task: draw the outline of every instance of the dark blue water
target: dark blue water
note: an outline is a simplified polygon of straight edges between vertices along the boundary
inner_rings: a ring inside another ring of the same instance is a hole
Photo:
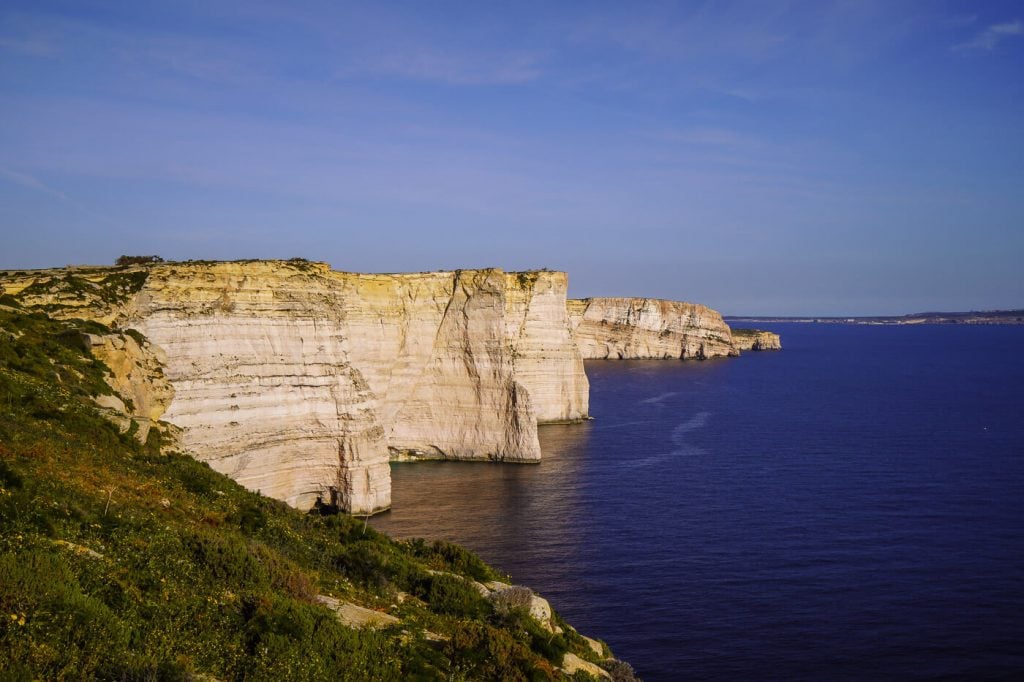
[[[710,679],[853,679],[1018,678],[1024,675],[1024,327],[879,327],[777,324],[786,350],[707,362],[607,361],[588,363],[593,423],[541,428],[545,461],[539,466],[443,463],[394,465],[394,511],[377,518],[373,525],[401,536],[444,537],[464,544],[541,593],[581,632],[606,639],[647,680]]]

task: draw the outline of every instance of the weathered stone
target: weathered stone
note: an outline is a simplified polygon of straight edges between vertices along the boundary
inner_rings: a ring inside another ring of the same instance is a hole
[[[568,308],[575,341],[583,357],[587,359],[701,359],[739,354],[733,347],[730,330],[718,312],[699,304],[643,298],[593,298],[568,301]]]
[[[400,619],[394,616],[360,606],[325,595],[317,595],[313,600],[332,610],[341,622],[349,627],[359,629],[363,628],[376,629],[390,626],[399,623]]]
[[[566,304],[568,278],[565,272],[538,271],[506,274],[506,336],[511,347],[516,380],[528,390],[538,421],[542,423],[576,421],[588,418],[589,400],[589,383],[583,368],[583,358],[574,342]]]
[[[773,350],[780,350],[782,346],[780,338],[778,334],[767,331],[752,329],[740,329],[732,328],[732,334],[734,346],[739,350],[750,350],[754,351]]]
[[[562,670],[567,674],[572,675],[579,671],[581,671],[601,679],[611,679],[611,675],[606,671],[597,665],[580,658],[576,655],[570,652],[566,652],[563,657],[562,666]]]
[[[63,540],[53,540],[54,544],[65,548],[77,554],[89,557],[95,559],[101,559],[105,558],[104,555],[85,546],[67,541]]]
[[[70,268],[6,277],[0,286],[59,317],[84,317],[143,331],[175,394],[169,406],[138,391],[131,357],[134,341],[128,337],[88,339],[89,345],[119,376],[118,393],[132,400],[141,416],[167,409],[162,418],[180,428],[180,446],[247,487],[303,508],[321,500],[357,513],[372,513],[390,507],[390,458],[433,458],[531,462],[541,459],[536,422],[586,418],[587,384],[581,357],[573,344],[564,303],[568,284],[564,273],[507,274],[498,269],[380,275],[337,272],[320,263],[275,261],[169,263],[137,268]],[[116,278],[131,275],[134,288],[109,301],[101,296]]]
[[[601,642],[595,639],[582,635],[581,635],[588,645],[592,651],[600,657],[604,658],[605,656],[604,648]]]

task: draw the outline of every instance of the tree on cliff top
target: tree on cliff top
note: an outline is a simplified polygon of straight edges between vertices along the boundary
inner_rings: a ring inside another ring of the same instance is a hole
[[[115,260],[115,265],[120,266],[153,263],[160,263],[165,262],[163,258],[157,255],[141,255],[137,256],[121,255]]]

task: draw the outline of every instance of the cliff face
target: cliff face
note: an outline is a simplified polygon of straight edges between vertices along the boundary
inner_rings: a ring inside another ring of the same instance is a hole
[[[172,263],[124,269],[86,268],[7,274],[2,281],[5,291],[58,317],[84,317],[141,331],[164,356],[164,372],[175,394],[163,418],[182,428],[181,445],[215,468],[250,488],[303,508],[320,499],[363,514],[390,506],[390,457],[409,457],[538,461],[537,421],[586,418],[588,385],[579,353],[573,344],[565,304],[567,280],[563,273],[507,274],[499,270],[382,275],[334,272],[325,263],[257,261],[228,263]]]
[[[559,272],[506,273],[496,269],[397,274],[359,274],[333,271],[325,264],[302,261],[205,262],[170,263],[122,268],[84,268],[0,273],[2,291],[60,318],[82,317],[142,332],[148,341],[123,332],[91,337],[92,352],[112,368],[111,385],[132,404],[105,406],[113,413],[124,412],[143,432],[161,417],[180,429],[180,445],[249,488],[304,508],[321,499],[357,513],[370,513],[390,507],[390,459],[441,458],[529,462],[541,459],[536,424],[587,418],[589,389],[583,358],[706,358],[738,354],[737,348],[778,348],[778,336],[765,332],[733,335],[718,313],[702,305],[642,298],[566,299],[568,276]]]
[[[94,357],[100,360],[110,371],[106,379],[107,383],[120,397],[106,395],[95,398],[100,407],[109,409],[108,418],[127,430],[135,424],[135,435],[140,442],[146,442],[151,428],[159,428],[159,423],[174,398],[174,390],[162,371],[167,357],[150,342],[133,333],[116,332],[109,334],[83,334],[84,345]]]
[[[737,355],[729,328],[718,312],[699,304],[643,298],[591,298],[569,301],[568,310],[576,344],[585,359],[671,359],[706,358]]]
[[[583,359],[573,339],[567,308],[568,277],[564,272],[541,271],[506,274],[506,338],[512,350],[515,376],[528,389],[539,422],[566,422],[587,418],[589,406],[589,382],[583,369]]]
[[[182,445],[215,468],[250,488],[300,507],[310,507],[318,498],[360,511],[372,512],[390,505],[390,476],[384,433],[376,412],[376,399],[359,371],[349,360],[343,313],[316,268],[299,269],[275,263],[218,263],[207,265],[173,264],[151,268],[124,325],[138,329],[166,353],[166,373],[177,394],[164,418],[183,429]]]
[[[505,301],[509,293],[505,274],[499,270],[386,275],[330,274],[331,283],[344,314],[351,363],[360,369],[379,403],[379,414],[389,449],[397,457],[538,461],[541,457],[536,431],[537,418],[530,395],[515,372],[512,351],[505,337]]]
[[[750,350],[754,351],[775,350],[781,350],[781,340],[779,335],[775,333],[767,331],[752,329],[732,329],[732,333],[734,345],[738,350]]]

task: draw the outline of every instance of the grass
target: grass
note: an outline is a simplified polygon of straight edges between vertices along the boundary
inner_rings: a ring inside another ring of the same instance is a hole
[[[187,455],[162,451],[157,438],[141,445],[100,417],[89,398],[108,390],[103,379],[106,369],[81,343],[81,332],[102,333],[102,324],[54,320],[39,313],[0,309],[0,679],[188,680],[211,676],[220,680],[563,679],[557,667],[565,650],[594,660],[585,642],[574,632],[553,636],[528,617],[497,613],[467,580],[508,579],[463,548],[444,542],[397,542],[347,514],[306,514],[249,491]],[[326,594],[397,615],[402,623],[379,631],[350,629],[314,597]]]

